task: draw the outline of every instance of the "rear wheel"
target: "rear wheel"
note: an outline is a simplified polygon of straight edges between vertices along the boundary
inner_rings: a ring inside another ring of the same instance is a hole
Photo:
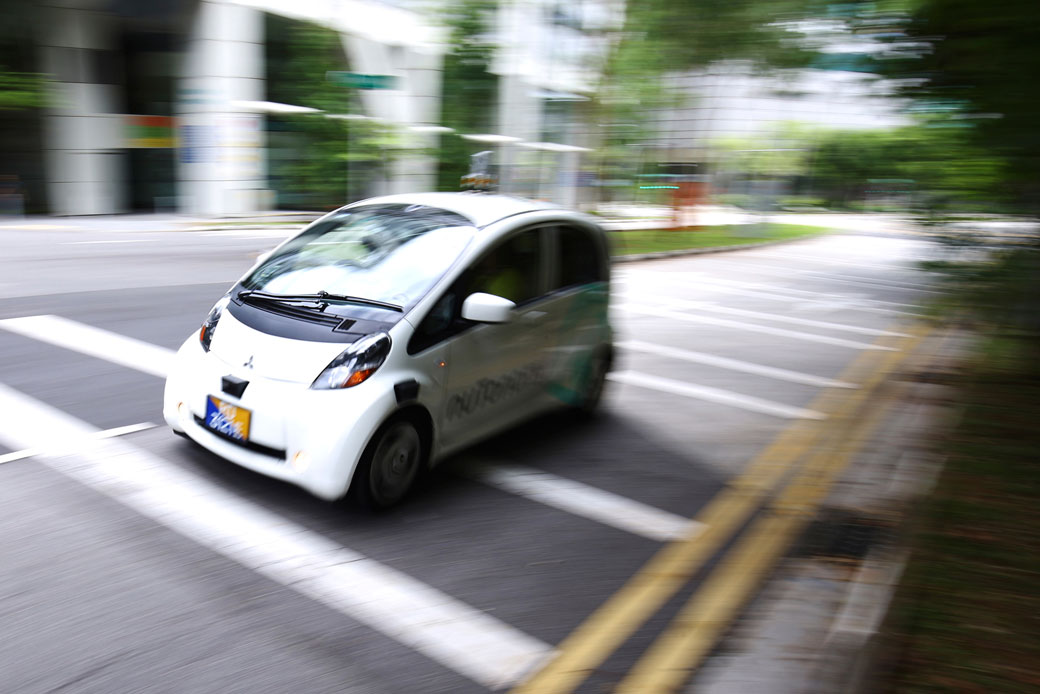
[[[372,509],[386,508],[399,502],[409,491],[422,465],[424,454],[424,448],[419,432],[408,418],[398,417],[383,425],[370,442],[360,462],[351,490],[356,500]]]

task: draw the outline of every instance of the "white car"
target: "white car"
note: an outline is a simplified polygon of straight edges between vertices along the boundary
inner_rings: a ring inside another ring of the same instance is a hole
[[[163,416],[172,428],[229,461],[297,485],[329,501],[350,494],[371,507],[391,506],[405,495],[421,468],[538,413],[561,406],[587,410],[595,408],[613,358],[612,333],[608,320],[609,258],[605,233],[587,216],[531,201],[482,193],[432,193],[378,197],[346,206],[317,220],[267,254],[214,306],[202,326],[179,349],[166,382]]]

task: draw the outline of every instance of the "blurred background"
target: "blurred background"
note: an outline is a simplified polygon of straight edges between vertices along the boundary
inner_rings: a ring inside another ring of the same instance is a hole
[[[280,0],[5,0],[0,43],[0,175],[4,214],[90,215],[161,211],[216,216],[266,210],[321,210],[386,191],[457,190],[475,152],[491,152],[489,166],[500,190],[593,211],[639,206],[729,205],[741,208],[912,212],[927,216],[1030,212],[1037,188],[1037,101],[1017,86],[1038,62],[1026,35],[1037,14],[1031,3],[1008,3],[997,18],[972,2],[723,1],[511,0],[284,1]]]
[[[160,371],[128,374],[96,364],[147,342],[174,350],[236,276],[300,224],[346,203],[378,194],[485,187],[600,215],[617,256],[802,238],[800,245],[614,267],[619,333],[662,342],[618,341],[628,360],[657,379],[697,379],[693,405],[675,405],[690,383],[658,388],[615,382],[614,416],[598,428],[527,434],[490,450],[661,505],[685,520],[780,431],[702,393],[732,387],[739,400],[806,406],[810,385],[839,374],[850,333],[894,336],[927,323],[943,336],[922,349],[933,361],[891,378],[916,388],[903,400],[927,415],[890,417],[914,430],[903,439],[881,431],[875,484],[892,492],[907,459],[931,460],[919,498],[866,511],[858,499],[826,530],[860,532],[805,575],[791,611],[775,611],[786,628],[827,599],[827,571],[843,586],[864,555],[862,534],[899,538],[890,582],[901,584],[876,600],[893,676],[868,691],[1036,692],[1040,681],[1040,483],[1040,260],[1037,241],[1040,187],[1040,6],[1036,0],[631,0],[0,0],[0,405],[16,387],[109,431],[159,422]],[[64,514],[84,490],[9,478],[0,584],[17,586],[2,598],[12,656],[0,654],[0,691],[57,691],[117,662],[112,682],[75,691],[135,691],[131,659],[105,652],[138,613],[144,640],[186,620],[210,624],[208,642],[186,627],[179,643],[215,644],[221,665],[255,691],[285,691],[317,674],[285,669],[262,649],[225,657],[221,649],[293,618],[280,612],[236,633],[193,594],[157,617],[184,563],[164,543],[144,561],[104,553],[127,544],[118,533],[83,543],[75,533],[104,529],[108,507]],[[471,490],[444,481],[394,520],[350,517],[227,470],[220,462],[172,445],[158,428],[136,440],[260,505],[297,518],[480,605],[482,619],[497,609],[549,643],[555,643],[629,577],[649,551],[633,544],[626,554],[543,510],[515,509],[496,499],[444,511]],[[399,663],[372,644],[373,685],[349,691],[464,691],[453,676]],[[164,567],[135,581],[158,595],[88,604],[77,580],[122,590],[105,572],[153,564]],[[0,423],[0,464],[36,457],[36,442],[19,443],[10,403]],[[70,319],[135,339],[76,355],[79,332],[66,333]],[[728,658],[739,684],[709,691],[839,691],[835,688],[785,689],[767,677],[757,690],[739,678],[766,659],[753,650],[747,661]],[[184,659],[140,676],[161,678],[202,657],[159,644],[148,657]],[[595,671],[603,692],[637,655]],[[312,691],[343,691],[362,675],[353,670]],[[218,590],[237,613],[242,587],[230,580]],[[20,664],[34,688],[2,680]],[[305,630],[272,646],[322,641]],[[11,476],[41,474],[27,463],[2,467]],[[342,652],[323,645],[331,672],[342,665]],[[777,673],[808,651],[780,652]],[[83,621],[69,623],[66,605],[84,608]],[[187,691],[230,691],[223,680]],[[91,647],[101,664],[71,659]],[[371,642],[365,631],[339,645]],[[283,674],[292,685],[263,684]]]

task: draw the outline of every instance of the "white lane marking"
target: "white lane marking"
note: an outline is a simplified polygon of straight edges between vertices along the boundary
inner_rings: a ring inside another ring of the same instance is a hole
[[[640,300],[665,304],[671,307],[741,316],[755,319],[789,323],[798,325],[877,336],[908,337],[908,334],[826,321],[823,321],[723,306],[707,302],[644,294],[640,296]]]
[[[849,295],[846,299],[835,298],[831,299],[812,299],[802,300],[794,305],[794,309],[799,311],[828,313],[838,311],[845,312],[853,310],[890,315],[920,317],[922,313],[881,307],[858,305],[853,295]]]
[[[0,464],[11,462],[40,455],[72,451],[80,443],[80,439],[64,440],[59,444],[51,445],[47,448],[28,448],[6,454],[0,456]],[[156,423],[144,422],[88,433],[86,437],[99,439],[116,437],[157,427]]]
[[[618,310],[673,320],[701,323],[795,339],[856,349],[894,351],[895,348],[840,338],[825,336],[750,323],[718,318],[631,304],[621,304],[613,307]]]
[[[210,237],[221,237],[245,239],[270,239],[285,238],[296,233],[302,229],[305,225],[301,225],[297,228],[275,229],[270,230],[256,229],[226,230],[217,231],[209,230],[196,232],[203,236]]]
[[[75,453],[40,457],[50,467],[126,505],[137,512],[250,569],[365,624],[486,687],[498,689],[514,684],[552,655],[551,647],[488,615],[410,577],[214,485],[123,440],[90,438],[93,428],[67,414],[0,384],[0,440],[15,447],[42,448],[51,440],[82,439],[82,446]]]
[[[63,245],[84,245],[103,244],[126,243],[138,243],[147,241],[150,239],[113,239],[111,240],[96,240],[72,242],[63,242]]]
[[[921,305],[913,303],[898,302],[876,299],[869,297],[860,297],[854,294],[838,294],[830,292],[825,292],[805,290],[785,286],[776,288],[777,291],[781,291],[793,295],[803,296],[808,298],[820,296],[825,297],[841,296],[861,298],[864,302],[872,304],[898,307],[919,309]],[[760,285],[764,287],[768,287],[768,285]]]
[[[475,465],[468,469],[466,474],[486,484],[578,516],[582,517],[661,542],[689,536],[692,531],[703,531],[703,524],[579,482],[561,477],[533,468],[517,465],[494,464],[490,465]]]
[[[864,268],[872,268],[890,271],[894,268],[902,270],[914,270],[912,266],[896,264],[887,265],[863,261],[847,260],[781,253],[776,251],[768,252],[764,250],[754,255],[759,258],[794,260],[822,263],[828,265],[840,265]]]
[[[541,500],[551,505],[610,524],[656,539],[668,539],[678,536],[679,532],[673,532],[677,521],[688,525],[687,519],[677,519],[670,514],[647,507],[642,511],[632,509],[640,504],[617,496],[611,504],[604,504],[611,494],[557,477],[559,484],[567,487],[567,494],[575,493],[572,506],[567,507],[566,495],[554,494],[549,488],[548,473],[543,473],[543,477],[537,480],[530,478],[531,484],[540,484]],[[625,503],[632,505],[628,512],[619,514],[613,521],[601,514],[597,517],[595,510],[578,511],[582,508],[590,509],[597,504],[591,501],[595,496],[600,506],[610,506],[615,510],[623,507]],[[501,477],[495,477],[491,483],[502,482],[511,475],[504,472]],[[653,527],[654,523],[644,519],[653,517],[656,512],[657,528]],[[582,494],[575,491],[584,486],[587,493]],[[28,451],[22,456],[35,455],[36,451]],[[518,480],[517,475],[512,475],[514,483]],[[645,522],[641,526],[639,518],[643,518]],[[536,497],[534,493],[525,495]],[[120,337],[113,335],[113,339]]]
[[[783,301],[795,301],[794,297],[783,296],[770,293],[742,289],[712,284],[707,282],[688,282],[683,284],[688,287],[697,289],[699,291],[705,290],[718,293],[742,296],[749,296],[755,298],[765,298]],[[638,296],[643,289],[642,285],[635,291],[630,290],[626,293],[630,296]],[[615,282],[632,286],[636,282],[632,280],[620,279]]]
[[[680,273],[658,273],[653,276],[653,280],[663,279],[695,290],[705,288],[720,292],[781,301],[793,301],[816,297],[826,300],[840,299],[856,301],[864,305],[852,307],[859,310],[878,311],[904,312],[878,308],[873,305],[884,305],[917,308],[917,304],[894,302],[875,299],[863,295],[803,290],[790,287],[704,277],[700,276],[695,273],[686,273],[673,277]],[[615,283],[645,283],[646,279],[628,276],[615,279]]]
[[[160,377],[166,376],[174,351],[139,340],[54,315],[33,316],[0,320],[0,328],[25,336],[102,359]]]
[[[747,272],[752,268],[755,273],[775,276],[779,279],[785,281],[790,279],[793,273],[812,279],[820,281],[826,279],[838,282],[861,285],[854,280],[850,280],[834,278],[812,277],[813,274],[820,274],[815,271],[804,270],[794,271],[788,268],[781,268],[750,263],[736,263],[724,261],[713,261],[714,263],[733,268],[738,271]],[[756,286],[770,291],[774,288],[767,285],[748,283],[712,277],[710,282],[736,286]],[[784,292],[805,295],[829,295],[826,292],[807,290],[785,286],[777,289]],[[918,304],[887,301],[875,299],[871,299],[872,303],[915,308],[919,308]],[[873,285],[874,289],[889,289],[893,287]],[[670,273],[657,273],[663,276]],[[913,290],[917,291],[934,291],[932,290]]]
[[[689,282],[682,285],[687,288],[693,289],[699,292],[703,291],[731,295],[752,297],[793,304],[796,310],[804,310],[828,312],[833,311],[857,311],[890,315],[920,315],[916,313],[872,305],[879,302],[863,295],[817,293],[819,298],[786,294],[781,290],[760,291],[713,284],[706,282]],[[637,292],[627,292],[627,296],[636,298],[641,295]]]
[[[740,296],[747,296],[755,298],[762,298],[786,302],[797,301],[803,299],[776,293],[772,291],[761,291],[750,289],[746,289],[714,283],[706,280],[683,281],[682,286],[698,290],[705,289],[709,291]],[[641,290],[643,282],[633,278],[621,277],[616,279],[614,283],[627,284],[638,291],[630,291],[630,295],[636,295]]]
[[[721,389],[684,382],[633,371],[610,372],[608,379],[613,381],[644,388],[711,402],[728,405],[742,409],[788,419],[813,419],[818,420],[827,419],[825,414],[812,410],[790,406],[780,403]]]
[[[800,274],[822,279],[843,282],[863,284],[885,288],[904,289],[910,291],[936,293],[941,293],[941,290],[937,290],[931,285],[878,278],[814,271],[801,271]]]
[[[620,342],[615,345],[622,349],[659,355],[668,358],[703,364],[720,368],[763,376],[779,380],[821,387],[850,388],[859,388],[856,384],[785,369],[766,366],[734,359],[634,340]]]

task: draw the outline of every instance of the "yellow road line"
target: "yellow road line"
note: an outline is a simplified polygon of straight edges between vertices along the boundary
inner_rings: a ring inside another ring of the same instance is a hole
[[[513,694],[564,694],[575,689],[694,575],[713,554],[737,532],[789,470],[825,432],[826,423],[803,420],[788,427],[748,465],[747,469],[714,498],[696,517],[697,531],[664,547],[639,570],[624,586],[604,603],[560,644],[554,657],[546,666],[513,690]],[[829,389],[816,398],[809,408],[838,417],[847,417],[854,413],[902,358],[900,352],[871,352],[863,352],[836,380],[861,383],[861,388],[849,395],[847,390]],[[877,343],[887,345],[899,342],[887,337]],[[916,346],[919,337],[910,341]]]
[[[836,446],[816,453],[765,514],[757,520],[696,592],[667,629],[653,644],[615,691],[619,694],[662,694],[677,691],[706,656],[754,592],[772,566],[780,559],[812,517],[834,482],[882,419],[892,400],[886,399],[856,423],[848,437],[834,436]]]

